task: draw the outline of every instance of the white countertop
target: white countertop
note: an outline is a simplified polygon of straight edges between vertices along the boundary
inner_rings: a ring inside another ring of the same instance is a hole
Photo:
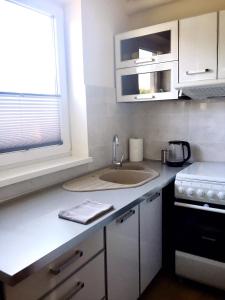
[[[163,165],[159,162],[155,161],[147,161],[148,166],[156,171],[160,172],[160,176],[149,182],[139,187],[126,189],[113,190],[90,192],[71,192],[63,190],[59,185],[4,203],[0,205],[0,280],[9,284],[14,284],[38,270],[62,254],[78,244],[94,232],[102,228],[128,209],[134,206],[140,202],[139,197],[150,191],[160,190],[173,180],[177,172],[183,168],[173,168]],[[114,205],[115,210],[109,213],[88,225],[84,225],[57,218],[59,210],[67,209],[88,199],[93,200]]]

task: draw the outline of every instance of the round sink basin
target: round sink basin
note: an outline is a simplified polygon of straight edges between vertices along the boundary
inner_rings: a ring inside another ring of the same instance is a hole
[[[114,183],[126,185],[132,185],[151,180],[152,179],[155,177],[155,174],[151,172],[138,171],[134,170],[113,170],[115,171],[111,171],[100,176],[99,179],[109,182]]]

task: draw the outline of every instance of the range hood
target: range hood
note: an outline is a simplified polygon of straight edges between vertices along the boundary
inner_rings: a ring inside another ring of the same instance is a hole
[[[179,91],[179,95],[183,94],[184,95],[189,97],[194,100],[203,100],[213,98],[220,98],[225,97],[225,78],[224,80],[220,79],[216,80],[207,80],[201,81],[191,82],[180,84],[178,84],[175,88]]]

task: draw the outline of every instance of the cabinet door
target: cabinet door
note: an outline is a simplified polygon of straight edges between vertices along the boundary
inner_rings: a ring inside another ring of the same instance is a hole
[[[176,60],[178,60],[178,21],[174,21],[165,23],[147,27],[131,31],[117,35],[115,39],[116,47],[116,68],[122,68],[131,67],[139,65],[166,62]]]
[[[174,87],[178,81],[178,66],[177,62],[170,62],[166,63],[142,66],[117,70],[117,102],[129,102],[152,101],[159,100],[178,99],[178,93]]]
[[[123,215],[106,227],[106,236],[107,258],[107,269],[108,291],[108,300],[136,300],[139,296],[139,243],[138,220],[138,206],[129,210]]]
[[[219,14],[219,43],[218,52],[219,50],[218,57],[218,78],[221,79],[225,79],[225,11],[221,11]]]
[[[155,194],[146,195],[146,199],[140,204],[140,276],[141,282],[140,287],[141,293],[143,292],[162,267],[162,200],[160,192]]]
[[[199,16],[180,20],[179,35],[179,48],[180,52],[179,59],[179,82],[181,83],[193,81],[204,80],[212,80],[217,78],[217,12]]]

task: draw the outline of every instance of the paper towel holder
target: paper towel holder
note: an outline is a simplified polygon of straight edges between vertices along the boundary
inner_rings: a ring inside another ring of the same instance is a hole
[[[141,138],[134,137],[129,139],[129,160],[132,162],[139,162],[143,161],[143,139]]]

